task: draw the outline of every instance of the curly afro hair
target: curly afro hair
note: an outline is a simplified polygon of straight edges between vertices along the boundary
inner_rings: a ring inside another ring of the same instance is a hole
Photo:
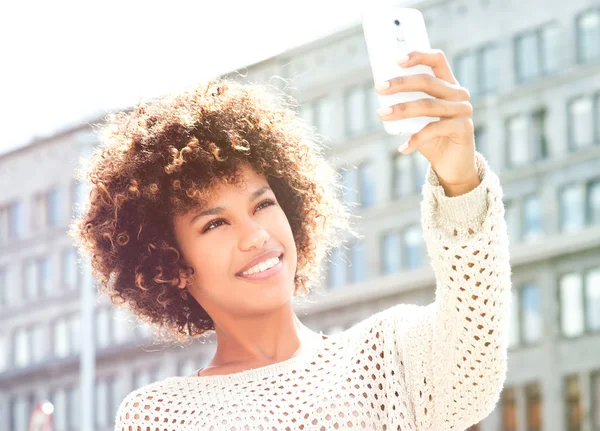
[[[99,135],[101,141],[85,165],[78,166],[77,177],[90,185],[89,198],[79,215],[72,222],[69,233],[82,255],[91,258],[93,274],[114,305],[127,307],[142,321],[149,323],[157,334],[180,341],[187,341],[215,329],[212,319],[188,291],[177,287],[182,278],[193,274],[193,269],[185,264],[175,239],[172,222],[174,215],[182,215],[205,200],[211,186],[218,178],[233,184],[240,180],[238,168],[242,162],[266,177],[289,221],[297,249],[298,257],[294,296],[304,296],[322,281],[322,261],[334,248],[343,244],[348,233],[355,234],[350,225],[351,216],[340,200],[339,176],[324,158],[322,141],[314,130],[297,116],[294,99],[275,88],[252,83],[242,84],[230,79],[217,78],[176,93],[140,102],[133,109],[108,115]]]

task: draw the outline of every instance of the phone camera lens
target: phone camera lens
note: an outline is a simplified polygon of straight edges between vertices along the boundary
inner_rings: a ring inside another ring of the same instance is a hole
[[[399,26],[400,24],[399,20],[395,20],[394,22],[396,26]]]

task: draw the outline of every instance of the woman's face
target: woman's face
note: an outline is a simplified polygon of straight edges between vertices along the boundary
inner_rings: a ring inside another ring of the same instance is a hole
[[[175,235],[186,263],[193,267],[195,273],[187,287],[194,297],[213,319],[218,321],[220,317],[258,314],[277,308],[290,301],[293,295],[297,258],[296,248],[289,222],[264,176],[257,173],[244,164],[241,168],[242,182],[236,185],[217,183],[211,190],[211,196],[206,206],[194,209],[183,216],[176,216],[174,220]]]

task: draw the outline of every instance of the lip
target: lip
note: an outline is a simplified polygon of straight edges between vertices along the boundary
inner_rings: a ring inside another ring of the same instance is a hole
[[[238,277],[245,280],[262,280],[267,279],[273,277],[279,273],[282,269],[283,265],[283,261],[281,260],[274,266],[262,272],[246,275],[239,275]]]
[[[269,259],[279,257],[284,253],[280,250],[270,250],[263,253],[250,260],[243,268],[236,273],[236,276],[241,276],[241,274],[257,264],[265,261]]]

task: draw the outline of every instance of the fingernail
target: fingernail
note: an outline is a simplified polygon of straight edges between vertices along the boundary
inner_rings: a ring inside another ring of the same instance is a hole
[[[399,147],[398,150],[400,153],[404,153],[408,148],[409,146],[409,142],[406,142],[406,143]]]
[[[407,55],[405,55],[398,59],[397,63],[402,67],[404,67],[407,62],[408,62],[409,58],[409,56]]]
[[[379,115],[383,116],[391,114],[393,111],[394,110],[390,107],[385,107],[387,108],[382,108],[377,111]]]
[[[386,81],[378,83],[375,85],[375,89],[378,91],[380,91],[388,89],[390,87],[390,83],[389,81]]]

